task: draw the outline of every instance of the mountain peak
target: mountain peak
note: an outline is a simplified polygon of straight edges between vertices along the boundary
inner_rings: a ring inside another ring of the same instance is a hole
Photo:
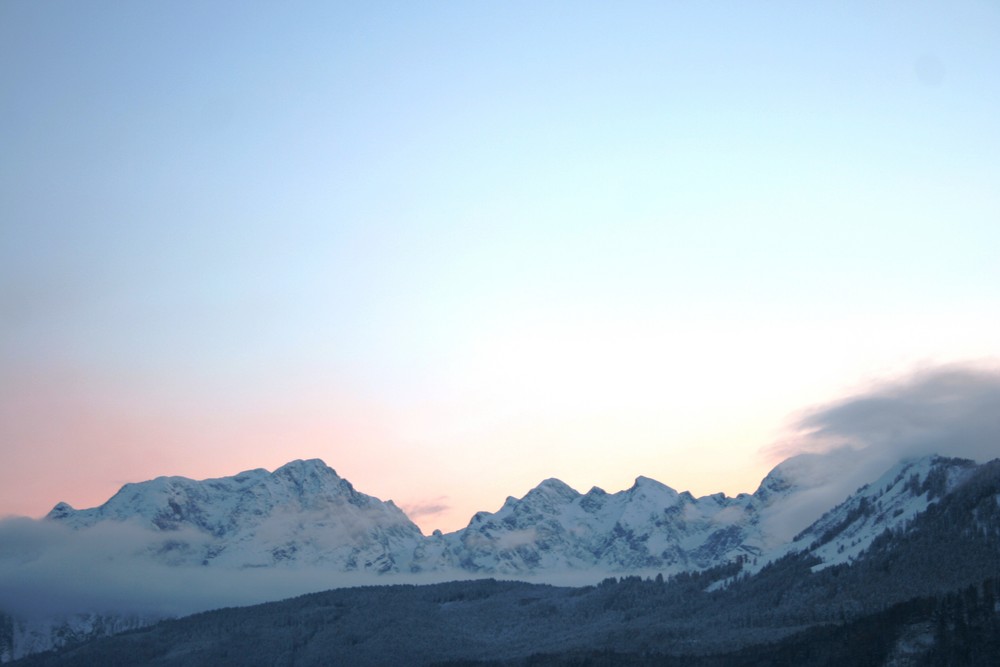
[[[328,471],[337,477],[336,471],[330,467],[321,459],[317,458],[311,459],[296,459],[285,464],[275,470],[274,474],[284,473],[285,474],[307,474],[325,473]]]
[[[574,498],[580,495],[577,491],[564,482],[556,478],[549,478],[544,480],[537,486],[528,493],[525,497],[539,494],[543,494],[547,496],[555,496],[568,499]]]
[[[632,493],[643,491],[658,493],[666,492],[671,495],[676,495],[677,493],[674,489],[654,479],[640,475],[635,478],[633,486],[628,491]]]
[[[816,488],[827,484],[844,466],[845,453],[834,451],[825,454],[804,453],[793,456],[776,465],[762,481],[754,495],[763,500],[786,494],[800,488]]]
[[[47,519],[63,519],[70,515],[76,511],[72,506],[65,502],[58,502],[46,516]]]

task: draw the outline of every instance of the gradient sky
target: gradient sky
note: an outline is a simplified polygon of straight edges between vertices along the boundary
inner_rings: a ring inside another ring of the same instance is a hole
[[[620,490],[641,474],[696,493],[752,491],[775,461],[768,456],[800,410],[863,390],[874,382],[943,362],[990,363],[1000,352],[1000,6],[995,2],[358,2],[354,3],[80,2],[0,2],[0,514],[42,515],[61,499],[81,508],[101,503],[123,483],[171,473],[202,479],[319,456],[361,490],[407,507],[424,530],[453,529],[553,475],[580,489]]]

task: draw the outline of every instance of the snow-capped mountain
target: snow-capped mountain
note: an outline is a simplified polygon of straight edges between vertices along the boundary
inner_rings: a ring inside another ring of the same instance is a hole
[[[582,495],[557,479],[546,480],[519,499],[510,497],[496,513],[478,512],[467,527],[451,534],[426,537],[391,501],[385,502],[359,492],[320,460],[294,461],[272,472],[253,470],[230,477],[197,481],[181,477],[163,477],[126,486],[97,509],[75,510],[64,503],[57,504],[46,519],[80,530],[107,522],[127,522],[145,527],[155,535],[144,548],[148,555],[165,564],[240,567],[316,565],[339,571],[368,571],[381,573],[462,571],[471,573],[543,575],[548,572],[572,570],[607,572],[658,570],[669,572],[708,568],[738,557],[760,557],[781,541],[768,531],[768,518],[801,489],[787,473],[790,463],[774,469],[756,492],[733,498],[718,494],[697,498],[641,476],[630,489],[610,494],[596,487]]]
[[[718,493],[698,498],[645,477],[638,477],[631,488],[612,494],[596,487],[582,495],[558,479],[547,479],[520,499],[509,497],[497,513],[478,512],[465,529],[432,538],[415,560],[420,568],[455,567],[469,572],[526,575],[571,571],[594,571],[604,573],[655,571],[666,573],[705,569],[740,558],[760,566],[791,549],[803,548],[808,542],[791,544],[791,537],[814,522],[840,495],[827,501],[837,470],[828,457],[808,454],[790,458],[772,469],[754,493],[731,497]],[[933,456],[904,466],[923,478],[940,463]],[[927,503],[926,499],[911,504],[909,516]]]
[[[974,463],[932,456],[900,463],[820,517],[825,507],[810,509],[827,476],[822,456],[806,455],[787,460],[771,471],[753,494],[693,496],[640,476],[631,488],[612,494],[595,487],[583,495],[557,479],[547,479],[521,498],[509,497],[497,512],[478,512],[463,530],[425,537],[397,506],[359,492],[320,460],[294,461],[272,472],[253,470],[229,477],[199,481],[171,476],[125,486],[101,507],[79,511],[59,502],[46,519],[80,530],[109,522],[127,522],[145,527],[154,536],[144,547],[146,554],[161,563],[226,567],[317,566],[343,572],[364,571],[376,573],[463,572],[478,574],[531,575],[571,571],[614,573],[655,570],[668,573],[709,568],[741,557],[759,566],[790,551],[809,550],[829,565],[854,558],[883,530],[903,526],[961,480]]]
[[[697,499],[687,492],[680,493],[652,479],[639,477],[630,489],[612,494],[595,487],[582,495],[557,479],[547,479],[520,499],[510,497],[496,513],[478,512],[465,529],[440,537],[435,547],[440,561],[468,571],[510,574],[532,574],[549,571],[584,570],[615,572],[657,569],[668,571],[705,568],[741,555],[759,555],[763,539],[756,527],[756,515],[764,503],[745,494],[733,499],[720,494]]]
[[[272,472],[261,469],[247,471],[232,477],[196,481],[182,477],[162,477],[146,482],[126,485],[101,507],[77,511],[64,503],[57,504],[46,518],[80,530],[108,521],[136,523],[163,536],[151,542],[148,549],[156,559],[169,564],[195,564],[243,568],[301,564],[320,565],[343,571],[395,572],[408,570],[417,544],[423,539],[419,528],[395,505],[361,493],[320,460],[294,461]]]

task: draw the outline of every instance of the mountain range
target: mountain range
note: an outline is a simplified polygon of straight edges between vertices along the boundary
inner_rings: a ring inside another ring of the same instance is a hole
[[[641,476],[630,489],[611,494],[595,487],[583,495],[557,479],[545,480],[521,498],[510,497],[496,513],[478,512],[463,530],[424,536],[396,505],[359,492],[320,460],[294,461],[272,472],[253,470],[230,477],[198,481],[171,476],[126,486],[99,508],[76,510],[64,503],[57,504],[43,522],[82,534],[111,525],[130,526],[145,537],[131,545],[133,558],[159,566],[159,572],[200,570],[224,572],[313,570],[376,575],[388,584],[404,575],[429,574],[455,579],[497,576],[545,581],[573,572],[593,583],[609,575],[685,576],[694,572],[716,573],[700,582],[711,592],[773,575],[774,564],[793,558],[808,565],[806,572],[836,572],[865,562],[889,536],[906,534],[933,507],[982,476],[983,467],[971,461],[932,456],[902,461],[834,506],[811,509],[824,459],[807,455],[786,460],[768,474],[754,494],[694,496]],[[114,615],[95,618],[94,610],[38,628],[10,613],[0,625],[0,658],[14,658],[43,649],[154,622],[156,614],[133,617],[129,623]]]
[[[79,511],[59,502],[45,519],[79,530],[108,522],[128,522],[148,528],[152,537],[144,555],[164,563],[236,568],[318,566],[344,572],[362,571],[382,574],[455,571],[484,575],[537,575],[570,571],[606,573],[652,571],[667,573],[706,569],[740,557],[767,561],[787,550],[788,514],[812,489],[799,483],[805,461],[800,457],[783,462],[767,475],[755,493],[729,497],[721,493],[698,498],[642,476],[629,489],[612,494],[595,487],[583,495],[557,479],[546,479],[520,499],[509,497],[497,512],[478,512],[463,530],[426,536],[391,500],[385,502],[359,492],[320,459],[292,461],[272,472],[252,470],[230,477],[197,481],[181,477],[163,477],[126,486],[100,507]],[[901,462],[871,485],[881,492],[861,488],[851,499],[852,504],[878,503],[877,523],[855,526],[850,547],[838,541],[816,552],[831,563],[859,552],[882,529],[908,519],[925,508],[930,498],[915,491],[931,474],[957,480],[961,472],[939,456]],[[829,517],[806,532],[828,529],[827,524],[841,518]]]

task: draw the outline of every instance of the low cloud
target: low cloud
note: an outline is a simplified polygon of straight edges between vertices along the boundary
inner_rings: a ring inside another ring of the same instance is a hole
[[[538,538],[538,532],[533,526],[522,530],[513,530],[496,535],[495,542],[498,547],[503,550],[514,550],[522,546],[536,545]]]
[[[451,571],[423,574],[398,574],[387,577],[369,572],[342,572],[323,566],[237,568],[233,567],[165,564],[149,556],[168,537],[185,537],[176,532],[164,533],[131,522],[106,522],[77,531],[52,521],[23,518],[0,519],[0,611],[22,618],[57,618],[83,612],[116,613],[163,617],[188,614],[220,607],[254,604],[337,587],[398,583],[429,583],[471,577],[466,573]]]

